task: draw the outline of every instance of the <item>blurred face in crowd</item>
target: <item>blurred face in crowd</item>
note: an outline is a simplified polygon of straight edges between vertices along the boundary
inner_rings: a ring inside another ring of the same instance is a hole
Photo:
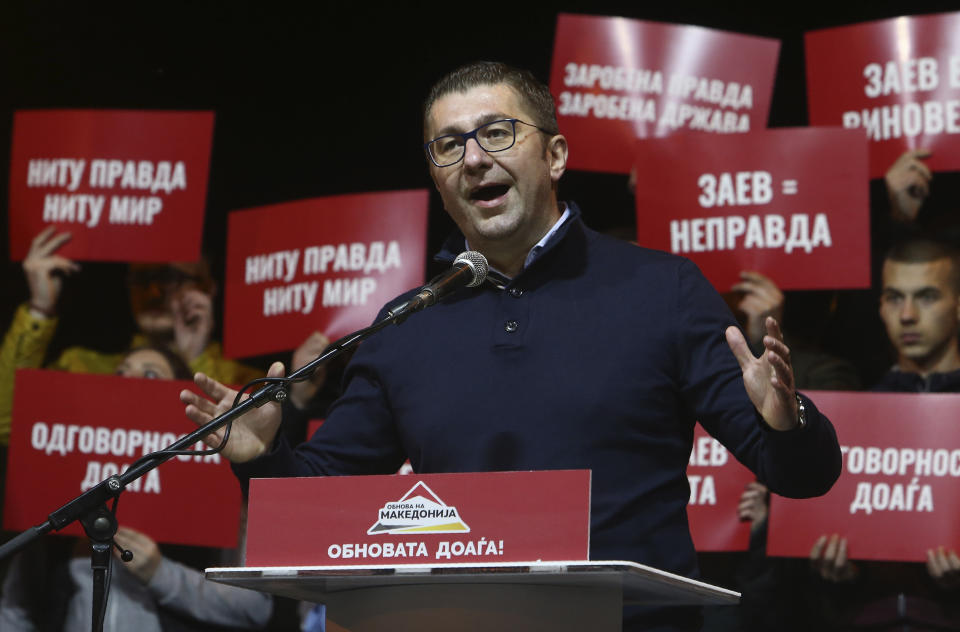
[[[165,337],[172,334],[174,322],[173,307],[172,303],[175,296],[188,289],[194,288],[211,295],[214,290],[214,284],[205,263],[175,263],[166,265],[146,264],[131,264],[128,283],[131,303],[131,309],[140,331],[152,337]]]
[[[125,377],[133,377],[153,379],[173,379],[175,374],[174,370],[169,361],[160,352],[150,349],[140,349],[127,354],[116,370],[116,374]]]
[[[880,306],[880,314],[891,342],[897,351],[900,369],[924,373],[952,370],[960,367],[950,365],[957,363],[958,327],[960,323],[960,297],[955,286],[953,264],[948,257],[928,262],[902,262],[886,260],[883,269],[883,287]]]
[[[515,145],[505,150],[488,154],[473,138],[466,141],[464,158],[459,162],[445,167],[429,164],[431,176],[442,198],[446,210],[464,234],[471,246],[490,255],[485,248],[495,244],[496,248],[527,251],[546,233],[559,217],[554,188],[566,166],[566,140],[561,136],[550,137],[533,126],[517,122]],[[441,97],[433,104],[427,116],[426,139],[431,140],[443,135],[467,133],[486,123],[500,119],[515,118],[532,123],[535,119],[516,92],[505,84],[475,86],[465,92],[454,92]]]

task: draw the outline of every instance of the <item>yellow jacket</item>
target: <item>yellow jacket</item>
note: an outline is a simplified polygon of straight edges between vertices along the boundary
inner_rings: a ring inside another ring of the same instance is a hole
[[[6,446],[9,442],[15,373],[18,368],[41,368],[44,356],[58,324],[58,318],[36,318],[25,303],[18,308],[0,349],[0,445]],[[211,342],[201,354],[189,364],[193,372],[202,372],[225,384],[241,385],[253,379],[265,376],[262,371],[222,357],[220,343]],[[111,354],[79,347],[67,348],[48,368],[80,373],[113,374],[125,354],[121,353]],[[137,334],[131,342],[130,349],[141,346],[147,342],[146,337]]]

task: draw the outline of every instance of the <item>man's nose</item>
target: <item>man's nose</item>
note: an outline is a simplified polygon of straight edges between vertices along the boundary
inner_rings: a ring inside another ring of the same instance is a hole
[[[900,316],[901,322],[915,322],[917,318],[917,311],[914,302],[908,298],[904,302],[901,308]]]
[[[464,148],[464,164],[469,168],[475,168],[489,164],[491,159],[489,155],[479,144],[475,138],[471,138],[466,141]]]

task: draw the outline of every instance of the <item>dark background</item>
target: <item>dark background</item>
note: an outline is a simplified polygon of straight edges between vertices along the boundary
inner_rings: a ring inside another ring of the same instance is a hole
[[[462,62],[492,58],[528,68],[547,81],[557,12],[611,15],[708,27],[780,39],[781,51],[769,126],[801,126],[807,124],[803,53],[804,31],[896,16],[957,10],[956,2],[835,2],[825,11],[819,3],[750,2],[563,2],[550,5],[514,3],[312,3],[320,6],[198,2],[136,3],[2,2],[0,10],[0,171],[7,174],[13,110],[31,108],[119,108],[215,110],[216,119],[203,242],[216,268],[222,272],[227,212],[236,209],[329,194],[430,187],[421,147],[420,102],[433,81]],[[67,343],[119,349],[127,344],[133,325],[127,310],[123,265],[83,263],[83,271],[68,283],[60,305],[71,316],[62,322],[51,354]],[[561,183],[561,197],[578,200],[589,226],[603,230],[632,224],[634,209],[624,176],[568,172]],[[9,263],[6,219],[8,178],[1,178],[0,195],[5,220],[0,223],[0,258],[4,266],[0,295],[0,326],[6,327],[17,304],[27,296],[19,263]],[[431,200],[429,250],[434,252],[451,226],[434,191]]]

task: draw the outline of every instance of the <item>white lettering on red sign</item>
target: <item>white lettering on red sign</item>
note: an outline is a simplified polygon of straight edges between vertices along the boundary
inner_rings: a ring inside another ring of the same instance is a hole
[[[244,284],[250,285],[278,280],[285,285],[266,287],[263,292],[263,315],[268,317],[288,313],[310,314],[318,304],[324,307],[337,307],[366,305],[377,288],[377,279],[368,275],[372,273],[383,273],[402,266],[399,241],[374,241],[369,243],[358,242],[306,247],[302,252],[297,249],[285,250],[248,256],[244,262]],[[360,272],[365,276],[330,278],[324,280],[321,293],[319,280],[294,282],[300,261],[301,274],[308,276],[341,272]]]
[[[153,193],[160,191],[169,194],[176,190],[185,190],[187,186],[186,177],[186,167],[183,161],[172,163],[168,161],[161,161],[154,163],[150,161],[116,160],[95,159],[91,161],[89,184],[90,188],[116,188],[119,183],[120,188],[147,190]]]
[[[327,554],[331,559],[380,558],[380,557],[391,558],[430,557],[426,545],[422,542],[386,542],[382,543],[357,543],[333,544],[328,547]]]
[[[163,199],[155,194],[161,192],[167,194],[187,188],[185,162],[116,160],[95,159],[90,162],[88,184],[90,188],[108,188],[135,189],[150,193],[143,195],[111,195],[108,206],[106,196],[101,194],[53,193],[44,195],[43,218],[44,223],[76,223],[92,228],[98,226],[104,217],[110,224],[133,225],[151,225],[163,208]],[[35,158],[28,162],[27,187],[58,187],[70,192],[77,191],[82,181],[86,163],[85,159],[61,158]]]
[[[877,476],[906,476],[912,474],[909,483],[899,482],[895,483],[863,481],[859,482],[850,509],[851,515],[862,509],[867,515],[875,511],[934,511],[933,489],[929,484],[920,484],[920,477],[928,476],[941,477],[960,477],[960,449],[950,450],[946,449],[861,446],[841,446],[844,469],[852,475]]]
[[[894,94],[935,91],[939,84],[938,63],[936,58],[928,57],[923,57],[918,59],[908,59],[900,61],[888,61],[884,63],[870,63],[865,66],[863,74],[867,81],[864,89],[867,97],[872,98]]]
[[[578,64],[570,62],[565,67],[564,85],[569,87],[598,88],[625,92],[648,93],[662,94],[663,90],[663,80],[662,73],[657,70],[641,69],[591,64]]]
[[[693,505],[716,505],[717,501],[714,477],[711,475],[688,475],[688,479],[690,490],[690,496],[688,504]]]
[[[814,216],[811,231],[809,214],[794,214],[790,216],[788,233],[786,217],[772,213],[763,217],[756,215],[747,217],[737,216],[715,217],[675,220],[670,221],[671,252],[677,253],[725,250],[759,248],[783,248],[787,254],[799,248],[810,254],[816,247],[832,247],[832,239],[827,214],[819,213]]]
[[[729,111],[753,108],[753,91],[752,86],[713,78],[684,75],[669,75],[665,83],[663,73],[658,70],[629,68],[620,66],[570,63],[564,67],[564,87],[574,89],[561,91],[558,96],[557,111],[562,116],[568,116],[656,123],[660,132],[684,128],[716,133],[742,133],[750,130],[749,114]],[[657,100],[668,94],[668,100],[662,104]]]
[[[773,194],[771,173],[764,171],[744,171],[744,172],[712,174],[708,173],[700,175],[697,183],[701,191],[698,200],[701,207],[759,205],[767,204],[772,200]]]

